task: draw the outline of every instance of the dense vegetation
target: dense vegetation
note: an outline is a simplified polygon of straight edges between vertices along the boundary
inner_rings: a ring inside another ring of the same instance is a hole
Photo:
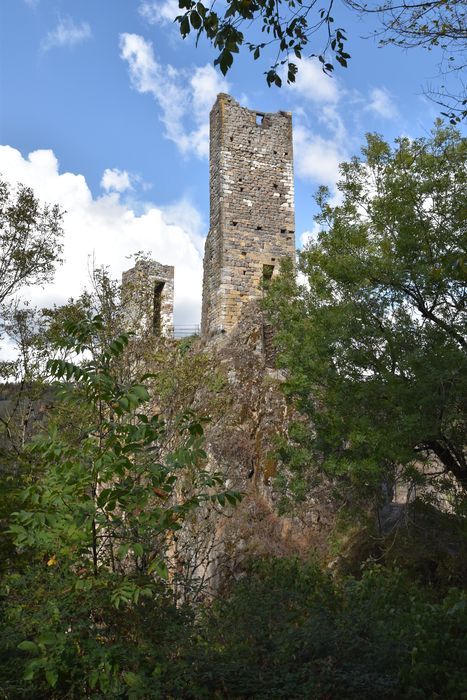
[[[400,480],[420,486],[430,480],[435,494],[444,493],[454,508],[462,508],[467,484],[467,467],[465,448],[467,377],[466,338],[466,143],[454,129],[438,126],[429,139],[399,139],[394,150],[377,135],[369,135],[361,158],[342,165],[339,186],[343,202],[332,207],[325,187],[318,192],[320,231],[299,256],[299,268],[306,283],[299,286],[289,263],[285,267],[283,276],[271,290],[268,306],[279,332],[280,363],[288,369],[286,391],[297,400],[301,412],[311,417],[316,432],[297,436],[303,447],[308,447],[329,474],[339,474],[368,497],[384,503]]]
[[[254,563],[246,576],[218,601],[196,613],[187,606],[175,606],[173,599],[162,587],[153,599],[143,598],[116,611],[109,603],[105,585],[65,596],[62,578],[44,567],[39,574],[25,575],[10,597],[2,635],[4,698],[262,698],[314,698],[321,700],[332,698],[463,698],[467,691],[466,666],[467,600],[464,593],[453,591],[440,602],[430,592],[407,579],[401,572],[386,572],[378,568],[367,570],[360,579],[345,578],[337,582],[314,565],[284,560]],[[30,621],[21,610],[32,595],[38,607]],[[36,674],[34,684],[21,679],[25,668],[27,679]],[[36,642],[22,641],[36,633]],[[45,676],[37,670],[46,667]]]
[[[51,247],[23,247],[9,257],[10,285],[2,309],[2,331],[20,350],[17,360],[3,363],[0,414],[1,502],[0,699],[161,698],[356,698],[467,698],[467,602],[465,583],[467,561],[465,435],[465,343],[466,149],[457,131],[438,125],[430,139],[400,140],[393,149],[377,136],[370,136],[362,157],[341,166],[341,204],[331,205],[325,190],[319,192],[321,231],[300,255],[300,285],[289,262],[267,290],[265,308],[276,328],[277,362],[285,371],[282,386],[295,410],[277,442],[275,486],[280,513],[294,519],[320,481],[330,490],[336,514],[327,534],[329,549],[278,558],[249,558],[214,589],[176,552],[190,552],[190,524],[204,522],[211,526],[223,514],[234,514],[243,495],[224,484],[225,475],[211,470],[205,448],[206,418],[191,411],[200,384],[214,411],[223,411],[227,380],[194,341],[161,342],[149,335],[128,334],[118,288],[103,269],[94,273],[94,291],[63,307],[38,311],[10,301],[19,286],[49,275],[59,251],[60,212],[40,207],[30,192],[18,191],[29,207],[15,207],[15,195],[4,189],[1,244],[13,253],[27,229],[30,242],[51,239]],[[409,498],[393,500],[402,486]]]

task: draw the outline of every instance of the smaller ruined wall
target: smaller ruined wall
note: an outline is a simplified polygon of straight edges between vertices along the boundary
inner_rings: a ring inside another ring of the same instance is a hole
[[[134,267],[122,273],[122,303],[125,315],[126,327],[138,334],[150,333],[156,335],[169,336],[173,335],[174,276],[174,266],[163,265],[153,260],[139,260]]]
[[[261,281],[278,271],[281,258],[295,255],[293,162],[292,141],[292,120],[290,112],[263,113],[242,107],[228,94],[219,94],[210,114],[210,228],[205,247],[203,288],[202,333],[206,339],[221,333],[229,333],[238,323],[245,305],[262,295]]]

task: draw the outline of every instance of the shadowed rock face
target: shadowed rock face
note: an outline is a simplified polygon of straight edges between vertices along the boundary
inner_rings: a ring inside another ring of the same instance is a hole
[[[202,508],[177,536],[177,545],[172,553],[175,558],[179,557],[208,584],[211,591],[218,590],[233,577],[241,576],[245,563],[253,556],[307,556],[313,551],[323,551],[326,546],[326,537],[334,516],[334,507],[328,482],[317,483],[304,501],[292,513],[282,514],[280,504],[282,496],[275,479],[287,468],[281,461],[277,451],[276,438],[286,437],[290,421],[302,419],[287,402],[281,388],[284,378],[281,371],[268,367],[263,328],[263,314],[258,301],[253,300],[243,306],[242,314],[234,328],[217,344],[202,339],[194,342],[190,352],[193,367],[197,357],[205,356],[206,365],[194,391],[190,380],[190,406],[197,415],[207,415],[211,418],[205,426],[207,469],[224,475],[228,487],[243,492],[244,498],[236,508],[219,509]],[[176,387],[181,396],[175,403],[183,405],[183,387],[180,381]],[[174,404],[173,395],[169,403]]]
[[[205,244],[202,320],[202,333],[205,338],[231,332],[239,320],[244,304],[261,296],[261,280],[266,281],[277,272],[280,258],[295,255],[293,161],[292,144],[292,118],[289,112],[261,113],[242,107],[228,95],[220,93],[211,112],[210,121],[210,230]]]

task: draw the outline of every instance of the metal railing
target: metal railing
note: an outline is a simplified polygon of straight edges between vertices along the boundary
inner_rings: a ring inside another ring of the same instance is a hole
[[[175,325],[173,331],[173,335],[175,339],[179,339],[191,336],[200,336],[200,324],[196,325]]]

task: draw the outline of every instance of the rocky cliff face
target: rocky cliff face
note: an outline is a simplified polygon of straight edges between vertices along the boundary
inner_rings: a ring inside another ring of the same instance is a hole
[[[184,407],[183,392],[191,407],[198,415],[210,416],[205,431],[209,469],[223,473],[229,487],[245,493],[241,504],[221,512],[211,508],[197,514],[186,530],[177,536],[173,552],[180,570],[184,567],[188,575],[218,587],[231,576],[238,577],[243,572],[242,562],[248,557],[265,555],[284,556],[289,555],[308,556],[316,549],[323,551],[334,511],[329,484],[317,484],[305,501],[286,514],[280,512],[280,496],[276,478],[285,467],[277,453],[278,439],[285,436],[291,419],[298,418],[286,401],[281,388],[283,377],[279,371],[269,367],[262,312],[257,302],[251,302],[234,330],[214,345],[196,341],[186,353],[178,368],[173,367],[172,376],[179,375],[176,400],[173,393],[166,394],[165,399],[173,407]]]

